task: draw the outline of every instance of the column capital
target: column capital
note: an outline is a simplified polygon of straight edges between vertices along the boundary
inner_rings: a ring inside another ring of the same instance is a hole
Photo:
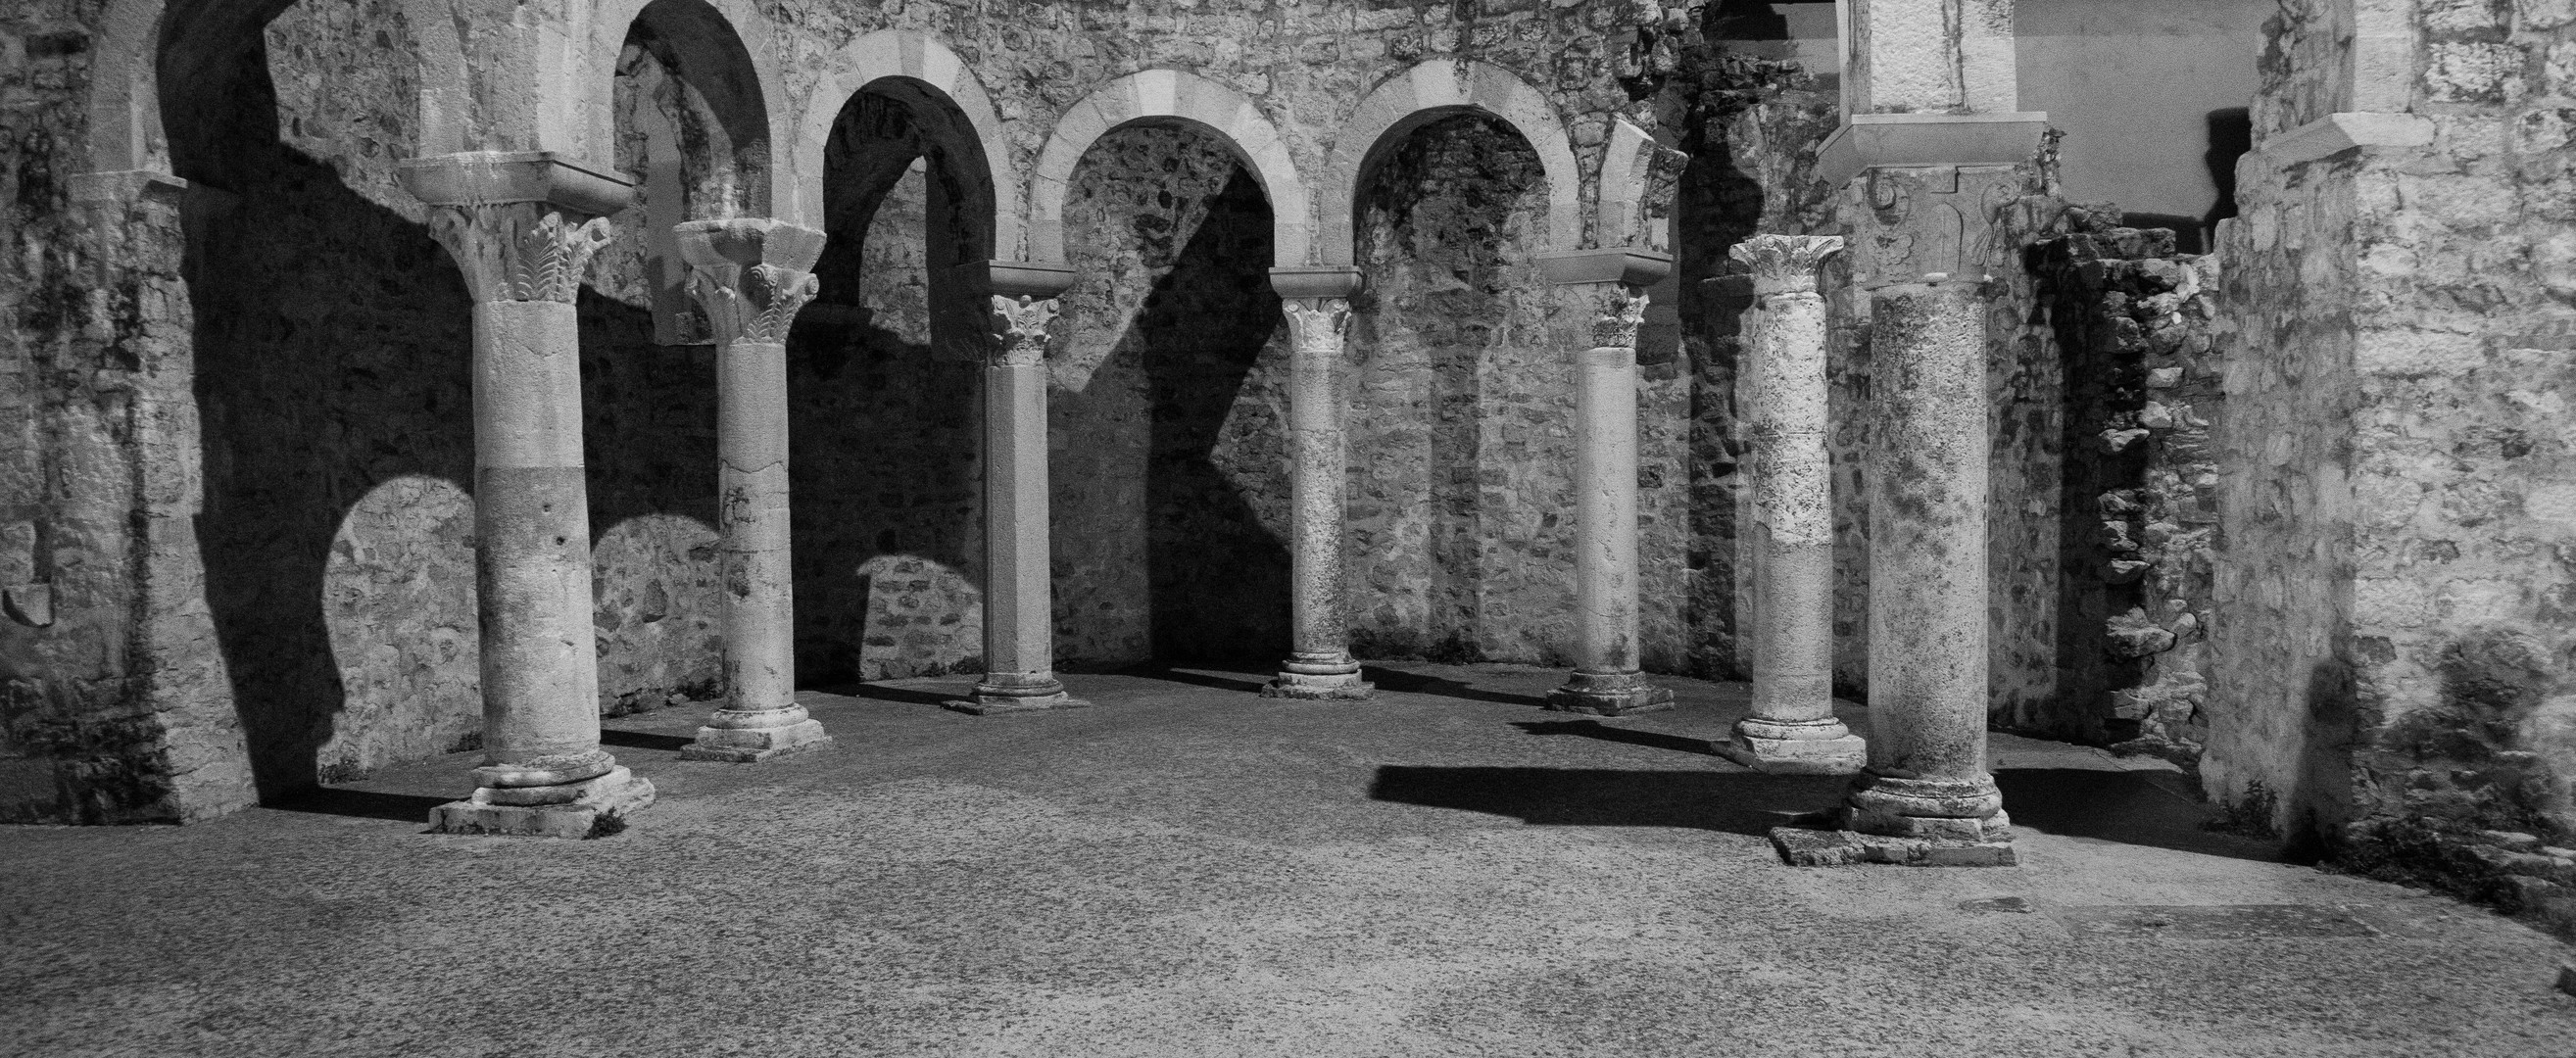
[[[1753,293],[1757,296],[1814,292],[1817,288],[1817,269],[1825,259],[1841,252],[1846,244],[1842,236],[1812,236],[1773,234],[1757,234],[1738,243],[1729,249],[1729,257],[1747,265],[1751,273]]]
[[[1673,265],[1672,255],[1640,247],[1628,246],[1546,253],[1538,255],[1537,259],[1548,282],[1555,285],[1620,284],[1640,288],[1650,287],[1671,273]]]
[[[1283,301],[1283,313],[1290,327],[1293,347],[1297,353],[1321,355],[1338,362],[1351,314],[1348,299],[1339,296],[1290,297]]]
[[[798,310],[818,292],[819,286],[811,271],[826,242],[825,232],[767,218],[687,221],[674,227],[681,254],[690,269],[688,289],[706,313],[718,343],[783,341]]]
[[[998,343],[989,363],[995,366],[1027,366],[1043,363],[1049,337],[1049,327],[1060,311],[1056,298],[1025,295],[1014,297],[997,293],[991,295],[992,321]]]
[[[1625,284],[1608,284],[1586,292],[1588,306],[1594,314],[1590,335],[1590,346],[1595,349],[1614,349],[1633,350],[1651,298],[1644,287]]]

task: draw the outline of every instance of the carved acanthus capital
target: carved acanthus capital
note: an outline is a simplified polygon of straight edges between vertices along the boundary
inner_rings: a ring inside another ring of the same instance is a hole
[[[1293,346],[1298,354],[1318,356],[1336,360],[1341,356],[1351,312],[1349,300],[1339,297],[1291,298],[1283,301],[1284,314],[1290,327]]]
[[[1050,325],[1060,309],[1056,299],[1025,296],[1013,297],[997,294],[991,295],[993,324],[998,340],[992,363],[998,366],[1024,366],[1042,364],[1048,343]]]
[[[1591,331],[1591,345],[1595,348],[1634,348],[1650,298],[1645,288],[1623,284],[1605,284],[1588,295],[1595,316]]]
[[[1817,269],[1824,260],[1844,250],[1844,239],[1839,236],[1803,236],[1762,234],[1750,237],[1730,248],[1728,256],[1749,266],[1756,296],[1814,292],[1817,288]]]
[[[476,301],[536,301],[573,302],[590,258],[613,238],[609,222],[603,216],[586,219],[544,201],[509,202],[429,206],[428,229],[456,260]]]
[[[691,269],[689,291],[706,313],[717,342],[783,342],[797,312],[819,292],[819,283],[810,271],[826,240],[823,232],[765,218],[689,221],[674,228],[681,254]]]

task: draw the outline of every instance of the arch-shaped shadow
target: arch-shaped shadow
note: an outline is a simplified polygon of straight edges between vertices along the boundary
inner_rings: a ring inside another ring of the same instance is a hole
[[[1241,151],[1190,126],[1141,119],[1094,139],[1069,187],[1068,244],[1085,279],[1068,293],[1058,377],[1068,388],[1054,403],[1055,428],[1076,441],[1057,454],[1053,474],[1059,579],[1060,667],[1114,667],[1148,660],[1273,665],[1287,648],[1289,618],[1284,417],[1286,354],[1281,307],[1263,266],[1276,258],[1276,221],[1260,180],[1240,161]]]

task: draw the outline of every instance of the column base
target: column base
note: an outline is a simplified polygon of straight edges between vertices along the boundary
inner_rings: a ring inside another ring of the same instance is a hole
[[[1838,866],[1867,863],[1915,866],[2015,866],[2018,862],[2006,815],[2000,811],[1986,820],[1962,820],[1977,837],[1939,836],[1904,837],[1844,830],[1821,830],[1797,827],[1774,827],[1769,834],[1775,847],[1789,866]]]
[[[654,803],[656,791],[649,781],[633,775],[629,769],[620,766],[594,778],[559,786],[483,787],[468,799],[436,806],[428,816],[432,831],[437,833],[530,836],[579,839],[593,836],[606,820],[618,820]]]
[[[1283,670],[1259,691],[1261,697],[1308,700],[1364,700],[1373,696],[1374,685],[1361,679],[1354,665],[1351,672],[1319,674]]]
[[[807,718],[784,726],[739,728],[710,725],[699,728],[696,741],[682,748],[679,755],[681,760],[741,763],[760,763],[790,755],[829,747],[834,741],[817,720]]]
[[[1603,716],[1618,716],[1673,709],[1672,691],[1648,684],[1640,672],[1599,674],[1576,671],[1566,684],[1549,692],[1547,709]]]
[[[1774,774],[1855,774],[1866,764],[1866,741],[1837,720],[1800,724],[1750,718],[1738,723],[1729,740],[1713,744],[1713,748],[1721,756],[1758,771]]]
[[[1093,703],[1069,695],[1051,673],[988,673],[984,680],[976,684],[971,698],[941,702],[943,708],[976,715],[1013,714],[1088,707]]]

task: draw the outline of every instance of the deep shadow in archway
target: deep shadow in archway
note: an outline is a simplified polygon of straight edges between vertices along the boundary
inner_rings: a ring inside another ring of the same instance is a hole
[[[326,591],[362,601],[372,586],[364,577],[325,583],[336,534],[352,505],[377,485],[406,474],[470,483],[473,465],[469,380],[470,302],[457,269],[420,226],[350,190],[338,172],[280,141],[280,113],[260,26],[286,5],[268,4],[255,20],[241,6],[211,15],[204,4],[166,19],[161,101],[175,174],[203,188],[187,215],[188,247],[183,266],[193,308],[194,383],[204,454],[204,502],[195,524],[206,573],[205,594],[263,800],[344,777],[315,759],[342,719],[347,700],[325,613]],[[459,594],[465,628],[473,627],[469,595]],[[206,35],[209,25],[239,31],[229,39]],[[436,531],[413,523],[389,527],[394,532]],[[403,576],[443,575],[450,571],[404,570]]]

